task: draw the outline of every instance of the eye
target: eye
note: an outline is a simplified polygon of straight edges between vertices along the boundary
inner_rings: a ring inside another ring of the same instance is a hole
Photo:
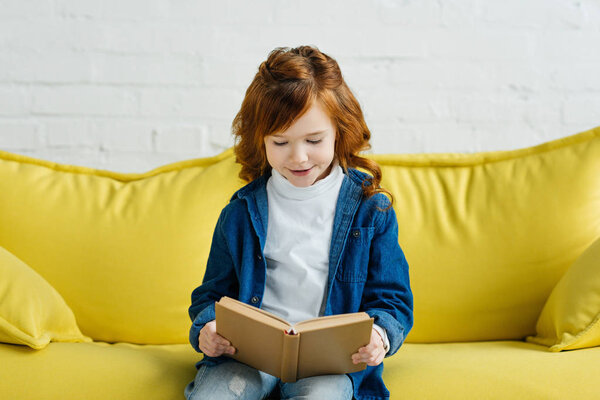
[[[306,140],[310,143],[313,144],[317,144],[321,142],[322,140],[320,139],[318,140]]]
[[[288,143],[286,142],[281,142],[273,141],[273,144],[277,146],[282,146]]]

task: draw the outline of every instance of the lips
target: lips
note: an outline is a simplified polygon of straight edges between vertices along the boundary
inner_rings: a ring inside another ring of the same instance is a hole
[[[303,176],[307,175],[311,172],[312,168],[311,166],[311,168],[302,170],[291,170],[290,168],[290,171],[293,175],[298,176]]]

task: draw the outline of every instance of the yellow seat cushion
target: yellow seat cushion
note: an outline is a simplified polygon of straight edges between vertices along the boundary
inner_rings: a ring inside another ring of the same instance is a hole
[[[180,400],[184,398],[184,387],[193,380],[196,373],[195,363],[202,358],[189,344],[169,345],[137,345],[121,343],[111,344],[100,342],[91,343],[52,343],[42,351],[33,351],[25,347],[0,344],[0,376],[10,379],[0,379],[0,395],[1,399],[22,400],[34,399],[55,400],[67,400],[74,399],[97,400],[115,399]]]
[[[34,349],[41,349],[47,346],[50,341],[76,342],[91,341],[80,332],[72,312],[59,293],[38,274],[23,262],[0,245],[0,342],[26,345]]]
[[[88,168],[58,164],[0,151],[0,243],[38,272],[60,293],[71,307],[83,333],[98,341],[159,344],[166,343],[187,343],[190,321],[187,311],[191,292],[202,280],[213,231],[219,212],[242,182],[237,177],[238,170],[230,151],[216,157],[179,162],[142,174],[122,174]]]
[[[428,344],[405,344],[393,357],[384,360],[383,380],[391,393],[391,399],[448,400],[480,399],[493,400],[517,399],[522,400],[591,400],[600,399],[600,387],[597,383],[597,367],[600,363],[600,348],[587,349],[583,351],[556,353],[548,352],[544,346],[519,341],[495,341],[487,342]]]
[[[570,350],[596,346],[600,346],[600,237],[581,255],[565,274],[553,290],[545,305],[536,325],[537,336],[527,337],[528,341],[548,346],[550,351]]]
[[[600,347],[573,352],[551,353],[541,346],[519,341],[496,342],[425,344],[404,344],[397,354],[384,360],[383,380],[391,393],[391,400],[410,399],[431,400],[497,399],[594,400],[600,398],[600,387],[596,384],[597,366],[600,362]],[[43,351],[34,351],[22,346],[0,345],[0,375],[11,379],[0,379],[0,392],[5,399],[36,399],[53,400],[76,399],[96,400],[115,399],[182,400],[185,386],[194,379],[196,371],[194,363],[202,358],[188,345],[145,346],[118,343],[114,345],[94,342],[81,344],[65,343],[52,343]]]
[[[522,339],[535,333],[537,319],[550,293],[560,278],[575,260],[600,234],[600,127],[536,146],[519,150],[463,154],[380,155],[372,157],[382,165],[383,178],[382,185],[393,193],[399,226],[399,241],[407,258],[414,297],[414,327],[406,339],[414,343],[483,340]]]

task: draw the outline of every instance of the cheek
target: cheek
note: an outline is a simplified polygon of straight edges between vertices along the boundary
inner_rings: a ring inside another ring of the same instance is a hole
[[[335,156],[335,141],[333,140],[328,143],[328,145],[323,149],[322,154],[322,158],[324,162],[331,162]]]
[[[271,167],[274,167],[279,165],[281,161],[282,155],[281,149],[273,145],[267,145],[265,149],[265,150],[267,161]]]

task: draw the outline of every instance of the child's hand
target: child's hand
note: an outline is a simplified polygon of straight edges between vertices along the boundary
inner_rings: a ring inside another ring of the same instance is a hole
[[[226,354],[235,354],[235,348],[231,346],[230,342],[218,334],[216,332],[216,321],[214,320],[205,324],[205,325],[201,330],[199,336],[199,347],[205,355],[212,357],[217,357]]]
[[[376,366],[380,364],[383,360],[386,353],[384,349],[384,345],[383,340],[379,334],[375,329],[372,329],[371,337],[370,342],[367,346],[361,347],[358,352],[352,355],[352,358],[355,365],[361,362],[365,362],[369,366]]]

